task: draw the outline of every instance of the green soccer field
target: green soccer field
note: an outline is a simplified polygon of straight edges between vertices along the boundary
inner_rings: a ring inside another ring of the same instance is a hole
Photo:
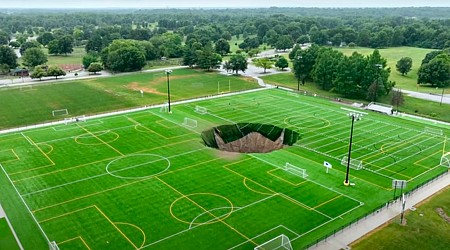
[[[49,249],[24,205],[12,207],[23,199],[50,241],[55,241],[61,249],[251,249],[281,234],[288,236],[294,249],[300,249],[393,199],[392,179],[408,180],[407,191],[449,169],[440,165],[442,153],[450,151],[445,139],[450,131],[427,124],[370,112],[355,124],[352,157],[362,163],[362,170],[350,169],[350,186],[344,186],[345,166],[340,163],[348,151],[348,142],[351,123],[342,104],[276,89],[271,89],[175,105],[172,115],[158,108],[137,112],[3,135],[0,136],[0,154],[2,190],[8,198],[4,206],[25,249]],[[204,146],[200,137],[201,132],[214,126],[241,122],[264,123],[292,129],[300,133],[300,138],[294,146],[264,154],[246,154],[226,153]],[[287,162],[305,170],[306,176],[283,170]],[[207,108],[206,115],[195,112],[196,106]],[[323,161],[331,163],[333,167],[327,173]]]

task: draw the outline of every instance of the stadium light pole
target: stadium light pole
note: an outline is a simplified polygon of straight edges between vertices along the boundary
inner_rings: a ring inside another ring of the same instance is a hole
[[[359,120],[361,119],[363,114],[362,113],[350,112],[348,115],[351,120],[351,127],[349,143],[348,157],[347,161],[346,176],[344,183],[345,186],[349,186],[350,184],[349,180],[350,162],[351,158],[352,140],[353,136],[354,122]]]
[[[171,113],[170,95],[170,77],[169,77],[172,72],[172,70],[165,70],[165,71],[167,78],[167,87],[168,103],[168,112]]]
[[[377,77],[375,85],[374,102],[378,101],[377,100],[377,95],[380,75],[381,75],[381,70],[383,66],[382,64],[375,64],[375,68],[376,67],[378,71],[377,73]]]

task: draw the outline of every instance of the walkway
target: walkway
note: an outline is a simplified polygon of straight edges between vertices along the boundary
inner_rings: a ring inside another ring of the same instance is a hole
[[[401,214],[401,202],[400,200],[387,208],[380,210],[380,212],[373,214],[353,225],[341,231],[332,236],[325,241],[320,242],[309,249],[320,250],[329,250],[348,249],[348,245],[362,237],[371,231],[376,229],[397,216]],[[434,194],[450,185],[450,174],[446,174],[446,175],[414,192],[406,198],[406,205],[405,209],[408,210],[412,207],[423,201]]]

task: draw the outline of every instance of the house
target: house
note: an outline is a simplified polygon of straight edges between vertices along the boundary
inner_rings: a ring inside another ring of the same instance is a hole
[[[23,77],[25,76],[29,76],[29,70],[25,68],[17,68],[13,70],[12,73],[13,76],[19,76]]]

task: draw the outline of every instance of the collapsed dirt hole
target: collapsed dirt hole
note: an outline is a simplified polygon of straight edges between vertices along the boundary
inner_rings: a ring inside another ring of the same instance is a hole
[[[244,153],[265,153],[280,149],[287,146],[291,146],[296,143],[300,136],[299,133],[290,129],[278,127],[270,124],[250,123],[237,123],[239,124],[227,125],[222,125],[203,131],[201,136],[206,146],[224,151]]]

